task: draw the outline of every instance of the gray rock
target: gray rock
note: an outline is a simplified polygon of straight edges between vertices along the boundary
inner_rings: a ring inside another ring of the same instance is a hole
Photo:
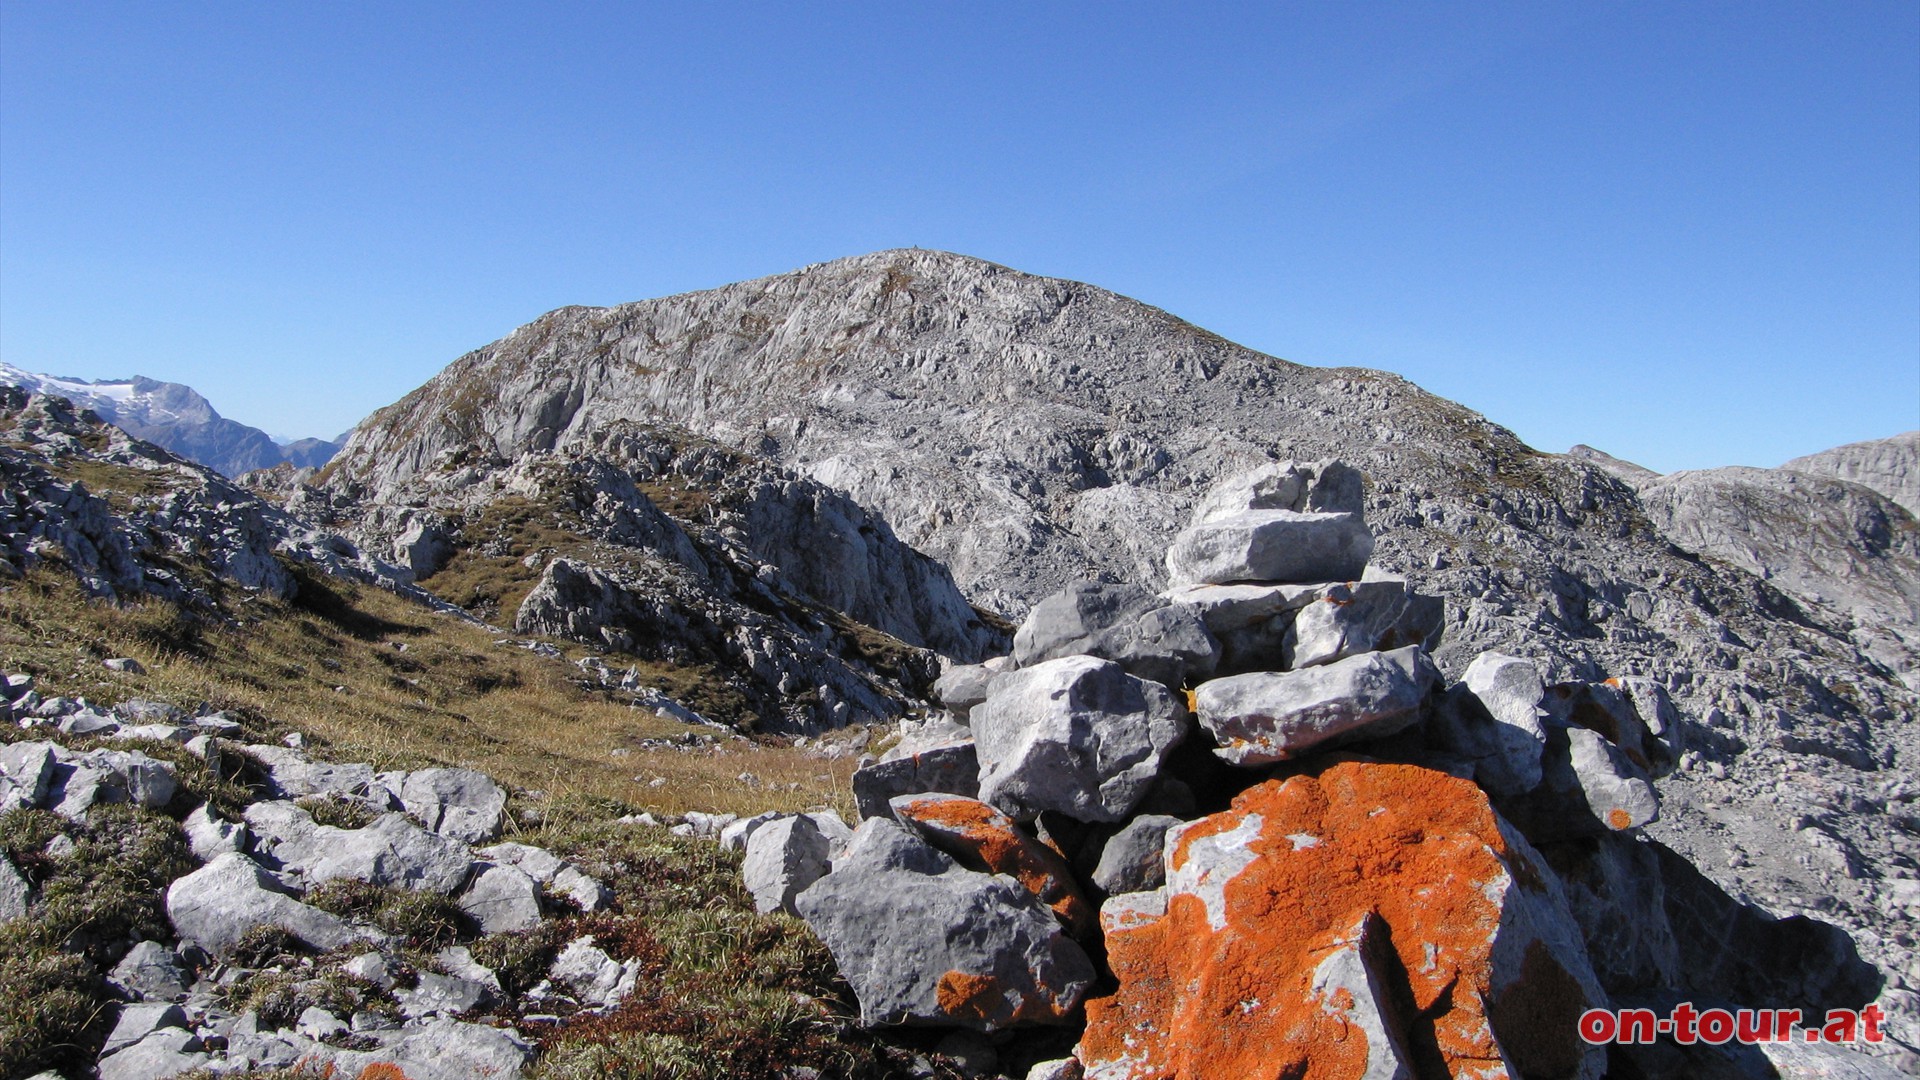
[[[1408,601],[1409,592],[1404,578],[1383,576],[1351,583],[1330,584],[1319,596],[1296,612],[1282,645],[1281,659],[1286,668],[1301,668],[1329,663],[1379,648],[1395,630]]]
[[[783,817],[756,830],[748,842],[742,868],[743,881],[754,899],[755,909],[763,914],[776,911],[793,914],[793,898],[829,871],[829,842],[811,818],[795,815]]]
[[[488,934],[529,929],[540,924],[541,912],[538,887],[533,878],[515,867],[477,862],[470,885],[457,899],[458,906],[479,924],[483,932]]]
[[[1635,715],[1644,726],[1651,739],[1646,745],[1649,773],[1652,778],[1659,779],[1671,773],[1687,749],[1683,724],[1667,690],[1659,681],[1645,676],[1627,676],[1608,681],[1620,690]]]
[[[308,1006],[296,1019],[294,1030],[304,1037],[318,1041],[336,1035],[343,1034],[350,1030],[349,1025],[330,1012],[317,1006]]]
[[[0,747],[0,770],[16,787],[25,806],[36,807],[45,805],[55,774],[55,744],[44,742],[19,742]]]
[[[1167,831],[1182,824],[1181,819],[1166,815],[1143,815],[1131,821],[1108,841],[1102,850],[1098,865],[1091,877],[1094,884],[1109,895],[1156,890],[1165,885],[1164,839]]]
[[[393,975],[383,955],[376,951],[368,951],[352,958],[341,965],[341,970],[347,974],[384,989],[390,989],[396,984]]]
[[[77,736],[108,736],[118,733],[122,726],[119,721],[110,716],[88,709],[63,716],[58,723],[59,729],[64,733]]]
[[[1386,653],[1369,653],[1327,665],[1283,673],[1253,673],[1214,680],[1200,685],[1195,694],[1200,722],[1216,742],[1215,754],[1233,764],[1251,766],[1283,761],[1315,748],[1394,734],[1417,722],[1438,674],[1419,647],[1411,646]]]
[[[277,862],[282,869],[316,883],[347,877],[376,885],[449,894],[465,883],[472,865],[471,851],[461,842],[426,831],[402,813],[386,813],[362,829],[351,830],[319,825],[303,810],[288,802],[261,802],[248,807],[244,816],[257,836],[260,851]]]
[[[401,788],[400,797],[407,811],[436,833],[467,843],[477,843],[493,839],[498,835],[506,798],[506,792],[489,777],[476,771],[465,769],[437,768],[415,771],[408,775]]]
[[[338,1051],[330,1055],[338,1075],[358,1076],[373,1064],[391,1064],[401,1069],[408,1080],[474,1080],[480,1078],[507,1080],[518,1077],[534,1055],[533,1047],[512,1030],[454,1020],[443,1016],[406,1028],[400,1037],[378,1051]]]
[[[568,899],[584,913],[591,914],[606,910],[614,901],[614,894],[607,886],[572,865],[566,865],[547,883],[550,893]]]
[[[1530,793],[1503,802],[1500,809],[1535,842],[1619,832],[1651,823],[1659,816],[1659,796],[1645,773],[1616,746],[1588,728],[1555,726],[1549,729],[1541,784]]]
[[[746,851],[749,837],[762,826],[780,819],[783,815],[778,812],[771,811],[732,821],[721,830],[718,836],[718,843],[723,850]]]
[[[187,993],[186,979],[174,951],[156,941],[142,941],[134,946],[107,976],[109,984],[130,1000],[171,1001]]]
[[[1511,797],[1538,786],[1542,773],[1541,760],[1546,741],[1545,686],[1536,668],[1528,661],[1496,653],[1482,653],[1469,665],[1460,682],[1450,689],[1429,730],[1437,746],[1474,763],[1474,780],[1496,797]]]
[[[1285,510],[1254,510],[1191,527],[1176,537],[1166,556],[1170,582],[1174,585],[1243,582],[1322,582],[1359,580],[1372,553],[1374,540],[1361,515],[1349,513],[1302,513]]]
[[[858,814],[863,818],[891,816],[889,801],[897,795],[937,792],[974,796],[978,792],[980,767],[975,740],[970,735],[931,745],[923,745],[915,751],[859,768],[854,772],[851,784]]]
[[[1012,655],[1018,667],[1026,668],[1051,659],[1080,655],[1112,660],[1136,676],[1178,687],[1190,674],[1201,679],[1213,673],[1221,649],[1200,617],[1188,607],[1171,605],[1144,586],[1082,583],[1072,585],[1035,606],[1015,634]]]
[[[1306,464],[1290,461],[1266,464],[1229,477],[1215,484],[1195,506],[1188,524],[1199,525],[1255,510],[1282,510],[1361,514],[1364,510],[1364,479],[1358,471],[1337,460]]]
[[[843,849],[852,836],[853,831],[840,816],[837,811],[829,810],[809,811],[803,815],[812,820],[828,843],[831,852],[837,852]]]
[[[617,1004],[631,992],[636,978],[637,966],[621,964],[595,945],[591,935],[574,939],[555,959],[548,972],[548,981],[567,988],[585,1005],[595,1008],[605,1008]]]
[[[986,699],[989,684],[999,672],[984,665],[953,665],[934,683],[933,692],[935,699],[954,713],[963,716],[973,707]]]
[[[119,751],[102,749],[79,754],[64,750],[56,752],[57,765],[47,793],[46,804],[57,813],[78,820],[96,803],[130,803],[149,808],[161,808],[168,804],[177,790],[177,784],[169,766],[137,751]]]
[[[169,1028],[186,1030],[189,1026],[187,1016],[178,1005],[170,1003],[136,1003],[122,1006],[116,1024],[108,1036],[101,1052],[104,1057],[139,1042],[154,1032]]]
[[[31,885],[4,854],[0,854],[0,921],[25,917],[28,912],[31,895]]]
[[[215,956],[227,956],[246,932],[259,925],[276,924],[314,948],[325,950],[341,947],[364,935],[337,917],[297,901],[280,881],[239,853],[226,853],[168,886],[165,895],[166,912],[180,938],[200,945]]]
[[[489,862],[516,867],[543,884],[550,882],[568,863],[544,849],[531,845],[514,842],[506,842],[476,849],[474,853],[479,858]]]
[[[491,1000],[492,992],[482,983],[462,977],[421,972],[415,987],[396,989],[393,994],[399,1002],[403,1013],[411,1020],[433,1015],[455,1015],[476,1009]]]
[[[1563,885],[1571,913],[1578,924],[1597,977],[1609,995],[1642,993],[1683,985],[1679,948],[1665,911],[1666,898],[1659,861],[1651,843],[1636,835],[1611,833],[1542,846],[1541,850]]]
[[[1189,722],[1184,706],[1161,684],[1133,677],[1112,662],[1086,657],[1067,657],[1011,673],[996,681],[988,701],[974,715],[973,722],[981,768],[979,797],[1019,820],[1029,820],[1042,811],[1055,810],[1081,821],[1120,821],[1148,793],[1166,754],[1185,737]]]
[[[246,753],[267,767],[271,786],[279,796],[290,799],[316,795],[336,795],[365,796],[375,785],[375,772],[371,765],[359,763],[333,764],[312,762],[298,749],[268,744],[250,744],[244,748]]]
[[[1034,1064],[1027,1073],[1025,1080],[1083,1080],[1085,1073],[1077,1059],[1065,1058],[1039,1062]]]
[[[137,659],[122,657],[104,660],[102,664],[107,669],[118,673],[139,675],[146,673],[146,668]]]
[[[133,1044],[101,1059],[98,1066],[98,1080],[158,1080],[201,1067],[209,1061],[209,1055],[200,1051],[201,1041],[191,1032],[174,1028],[166,1028],[154,1032]]]
[[[827,945],[860,1001],[862,1025],[929,1024],[993,1031],[1020,1024],[1066,1022],[1095,978],[1091,961],[1063,932],[1052,912],[1012,879],[965,870],[891,819],[872,818],[862,823],[832,872],[801,893],[795,904],[800,914]]]
[[[220,854],[245,850],[249,840],[248,828],[243,824],[224,821],[213,814],[210,806],[204,804],[190,813],[181,823],[193,854],[203,861],[210,862]]]
[[[490,995],[499,995],[502,989],[497,974],[491,969],[476,962],[467,946],[449,946],[436,953],[435,960],[448,975],[454,976],[481,985]]]
[[[1616,679],[1604,683],[1562,682],[1549,688],[1546,705],[1557,721],[1586,728],[1602,735],[1648,776],[1670,773],[1677,762],[1665,742],[1655,736],[1639,715]]]

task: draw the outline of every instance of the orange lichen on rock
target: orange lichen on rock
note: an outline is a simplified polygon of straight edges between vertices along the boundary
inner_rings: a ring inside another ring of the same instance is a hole
[[[355,1080],[409,1080],[404,1071],[397,1064],[382,1062],[367,1065],[358,1075]]]
[[[1609,826],[1616,831],[1624,831],[1632,826],[1632,817],[1623,809],[1615,808],[1610,811],[1607,818]]]
[[[1503,911],[1519,892],[1538,889],[1531,853],[1515,853],[1485,795],[1471,782],[1414,766],[1349,761],[1249,789],[1226,811],[1171,832],[1166,913],[1161,919],[1108,920],[1106,945],[1119,990],[1087,1004],[1088,1026],[1077,1051],[1090,1080],[1167,1080],[1224,1076],[1361,1077],[1372,1055],[1382,1053],[1347,1016],[1352,998],[1315,992],[1315,971],[1341,948],[1351,947],[1353,926],[1370,922],[1379,929],[1383,1005],[1420,1074],[1505,1076],[1507,1061],[1488,1005],[1541,972],[1522,972],[1519,953],[1511,956],[1512,976],[1496,979],[1496,947],[1502,945]],[[1531,1049],[1540,1060],[1581,1060],[1575,1021],[1597,989],[1580,953],[1584,981],[1564,973],[1552,952],[1526,962],[1559,970],[1575,991],[1512,1013],[1551,1030]]]
[[[989,1019],[1003,1006],[1002,993],[997,981],[992,976],[972,974],[952,969],[941,976],[936,991],[939,1004],[944,1011],[957,1018]]]
[[[973,870],[1010,876],[1052,909],[1071,936],[1084,937],[1095,925],[1096,913],[1081,891],[1069,867],[1056,851],[1021,831],[1012,819],[987,803],[957,795],[929,794],[896,797],[890,804],[897,819],[920,832],[931,843]]]

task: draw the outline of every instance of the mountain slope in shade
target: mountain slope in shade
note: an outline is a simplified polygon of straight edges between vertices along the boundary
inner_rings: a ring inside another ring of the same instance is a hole
[[[337,451],[340,443],[307,438],[282,448],[265,431],[222,417],[200,393],[183,384],[164,382],[137,376],[130,379],[90,381],[31,373],[0,363],[0,383],[18,386],[28,391],[63,396],[135,436],[231,477],[290,461],[299,468],[323,466]]]

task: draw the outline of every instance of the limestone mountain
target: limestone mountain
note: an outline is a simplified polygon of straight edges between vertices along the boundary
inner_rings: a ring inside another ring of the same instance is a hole
[[[221,416],[201,394],[189,386],[135,376],[129,379],[91,381],[29,373],[0,363],[0,382],[30,391],[62,396],[130,433],[230,477],[291,461],[296,467],[318,467],[325,464],[339,448],[341,440],[302,439],[282,447],[264,431]]]
[[[1920,518],[1920,429],[1884,439],[1850,444],[1792,460],[1782,465],[1782,469],[1833,477],[1853,482],[1876,491]]]
[[[1868,934],[1862,948],[1896,969],[1912,964],[1909,947],[1873,929],[1911,918],[1889,883],[1920,868],[1920,837],[1886,824],[1914,799],[1915,699],[1886,658],[1887,633],[1847,610],[1808,601],[1736,562],[1677,543],[1632,485],[1603,463],[1535,451],[1489,420],[1384,371],[1299,366],[1234,344],[1155,308],[1087,284],[1037,277],[957,254],[905,249],[850,258],[713,290],[610,307],[561,308],[470,354],[358,427],[313,494],[338,526],[374,549],[423,528],[460,536],[535,461],[608,474],[610,484],[584,493],[606,515],[633,501],[606,449],[621,431],[705,442],[864,511],[875,535],[937,559],[972,605],[1012,620],[1060,588],[1083,580],[1165,585],[1164,551],[1215,481],[1268,461],[1342,458],[1366,474],[1365,509],[1377,535],[1375,566],[1418,576],[1447,611],[1434,658],[1451,678],[1484,650],[1530,658],[1550,681],[1646,675],[1666,683],[1694,732],[1699,755],[1663,783],[1670,810],[1653,831],[1737,892],[1786,910],[1818,911]],[[683,504],[678,521],[752,547],[781,571],[809,544],[757,541],[736,495],[707,499],[701,469],[681,469],[670,452],[639,471],[647,502]],[[597,633],[590,613],[572,624]]]

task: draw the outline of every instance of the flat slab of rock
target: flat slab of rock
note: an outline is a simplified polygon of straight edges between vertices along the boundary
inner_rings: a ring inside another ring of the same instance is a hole
[[[1165,834],[1184,823],[1177,817],[1150,814],[1137,817],[1106,842],[1091,879],[1098,888],[1109,894],[1155,891],[1165,884],[1164,861]]]
[[[317,950],[333,950],[365,935],[337,917],[298,901],[277,879],[242,854],[228,853],[172,883],[166,890],[165,905],[168,916],[180,938],[197,943],[216,956],[227,956],[249,930],[262,925],[277,925]]]
[[[1254,510],[1190,527],[1176,537],[1165,558],[1172,586],[1240,582],[1326,582],[1358,580],[1362,575],[1374,546],[1373,536],[1359,513],[1305,513],[1286,510]]]
[[[485,774],[470,769],[433,768],[408,773],[400,788],[399,797],[406,810],[434,832],[468,844],[483,843],[498,836],[506,800],[505,790]]]
[[[1021,831],[1013,820],[986,803],[962,796],[933,794],[898,796],[891,802],[894,818],[921,834],[927,841],[971,870],[1012,876],[1052,910],[1070,934],[1079,939],[1094,930],[1096,912],[1086,900],[1066,860],[1038,840]]]
[[[1594,1080],[1603,1073],[1607,1053],[1580,1040],[1576,1024],[1583,1009],[1606,1003],[1551,871],[1525,840],[1502,822],[1473,783],[1414,766],[1345,761],[1312,774],[1260,784],[1239,796],[1231,808],[1168,833],[1166,891],[1115,896],[1102,911],[1109,959],[1119,990],[1087,1003],[1088,1025],[1076,1052],[1090,1080],[1297,1075],[1355,1078],[1389,1075],[1411,1041],[1384,1002],[1403,999],[1416,1010],[1448,1075],[1549,1075]]]
[[[479,863],[474,866],[472,880],[456,901],[459,907],[479,924],[483,933],[489,934],[529,929],[541,923],[541,909],[538,886],[532,877],[515,866]]]
[[[473,864],[472,853],[465,843],[427,831],[404,814],[387,812],[362,829],[342,829],[315,823],[310,814],[288,801],[257,802],[245,810],[246,823],[258,837],[260,849],[284,870],[315,884],[340,878],[365,881],[380,886],[448,894],[465,884]]]
[[[1194,508],[1189,522],[1196,525],[1254,510],[1276,509],[1305,511],[1361,513],[1364,508],[1364,480],[1359,471],[1336,460],[1302,463],[1291,460],[1263,465],[1226,478],[1215,484]]]
[[[1312,749],[1395,734],[1419,720],[1429,692],[1440,676],[1418,645],[1382,653],[1369,653],[1322,666],[1281,673],[1251,673],[1208,681],[1194,692],[1200,722],[1216,743],[1215,754],[1234,764],[1252,766],[1287,760]]]
[[[862,819],[890,815],[889,801],[896,795],[939,792],[973,796],[979,792],[979,762],[975,738],[970,734],[957,734],[945,742],[919,745],[897,755],[891,752],[880,761],[856,770],[851,783],[858,813]]]
[[[860,1001],[862,1025],[924,1024],[992,1031],[1020,1025],[1067,1023],[1092,983],[1095,969],[1085,953],[1068,937],[1050,909],[1010,878],[968,871],[890,818],[870,818],[861,824],[834,869],[797,897],[796,910],[828,947]]]
[[[1463,674],[1460,682],[1448,690],[1446,700],[1430,730],[1437,746],[1474,763],[1476,781],[1497,797],[1512,797],[1535,788],[1542,778],[1542,757],[1546,741],[1545,685],[1537,669],[1530,661],[1489,651],[1476,657]]]
[[[1282,663],[1290,669],[1321,665],[1377,649],[1389,639],[1407,605],[1409,594],[1404,578],[1381,576],[1360,581],[1327,585],[1314,600],[1296,611],[1282,646]]]
[[[1541,785],[1521,796],[1502,801],[1502,809],[1529,838],[1539,842],[1625,831],[1653,822],[1659,816],[1658,794],[1643,770],[1601,734],[1585,727],[1550,727],[1543,759]]]
[[[1066,656],[1085,655],[1112,660],[1135,676],[1178,687],[1191,675],[1201,679],[1212,673],[1220,657],[1220,647],[1197,612],[1186,606],[1171,604],[1149,589],[1135,584],[1076,583],[1036,604],[1014,635],[1012,656],[1019,668]]]
[[[1021,821],[1051,809],[1083,822],[1121,821],[1144,798],[1157,776],[1163,759],[1186,735],[1189,723],[1185,707],[1164,685],[1131,676],[1114,663],[1089,657],[1066,657],[1010,673],[997,681],[986,703],[974,711],[973,724],[980,765],[979,798]]]

